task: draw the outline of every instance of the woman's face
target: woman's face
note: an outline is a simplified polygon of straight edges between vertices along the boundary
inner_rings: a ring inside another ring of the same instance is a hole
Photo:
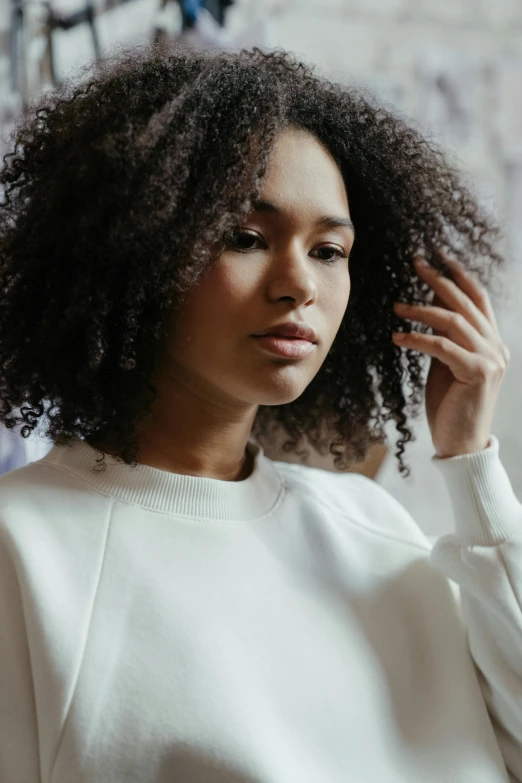
[[[339,328],[349,300],[350,280],[347,258],[354,240],[346,191],[340,171],[327,149],[312,135],[302,130],[286,129],[277,137],[262,184],[260,200],[217,262],[186,296],[182,306],[173,312],[164,355],[173,378],[193,391],[209,395],[218,402],[246,405],[278,405],[288,403],[299,397],[320,369]],[[307,325],[316,332],[316,342],[311,345],[304,344],[305,355],[290,358],[271,351],[265,342],[253,336],[287,322]]]

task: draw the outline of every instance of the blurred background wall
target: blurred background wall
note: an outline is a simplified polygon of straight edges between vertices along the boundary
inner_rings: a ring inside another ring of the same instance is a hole
[[[71,76],[99,52],[103,53],[120,43],[147,43],[164,35],[173,41],[183,38],[198,47],[284,47],[302,56],[330,78],[369,90],[444,146],[468,176],[469,184],[504,226],[503,249],[510,261],[503,298],[495,302],[500,328],[513,357],[498,402],[493,431],[500,441],[500,455],[518,496],[522,499],[522,339],[522,0],[359,0],[246,0],[180,3],[175,0],[97,0],[92,4],[79,0],[52,0],[51,5],[35,0],[0,0],[0,134],[4,141],[24,101],[50,87],[54,80]],[[389,452],[375,455],[368,472],[409,510],[425,533],[432,539],[452,530],[454,522],[445,486],[431,462],[434,451],[424,417],[416,425],[417,440],[407,448],[406,457],[414,473],[407,481],[398,476],[393,455],[394,428],[389,429]],[[0,469],[9,469],[45,453],[50,446],[34,438],[15,454],[20,438],[15,432],[0,436]],[[316,457],[311,464],[331,469],[331,460]],[[290,460],[275,449],[272,458]]]

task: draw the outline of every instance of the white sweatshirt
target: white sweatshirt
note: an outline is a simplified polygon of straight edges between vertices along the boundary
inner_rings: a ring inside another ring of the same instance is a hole
[[[499,441],[493,436],[487,450],[446,460],[433,459],[446,480],[456,517],[456,534],[442,537],[433,548],[412,518],[388,492],[366,477],[274,462],[251,440],[256,465],[250,477],[238,483],[176,474],[141,465],[136,470],[107,457],[107,472],[92,472],[96,452],[83,440],[52,449],[44,458],[0,477],[0,782],[7,783],[493,783],[522,780],[522,510],[499,458]]]

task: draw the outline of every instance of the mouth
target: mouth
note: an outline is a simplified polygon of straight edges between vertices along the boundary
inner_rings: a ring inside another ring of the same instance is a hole
[[[274,334],[258,335],[253,335],[253,339],[257,342],[261,349],[284,358],[295,359],[301,359],[306,357],[312,353],[316,346],[311,341],[296,337],[285,337]]]

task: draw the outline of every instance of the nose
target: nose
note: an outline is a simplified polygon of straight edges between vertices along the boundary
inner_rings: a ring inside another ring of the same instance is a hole
[[[272,301],[278,301],[282,299],[286,299],[294,301],[298,307],[314,303],[317,299],[318,294],[316,281],[314,277],[308,256],[297,248],[293,247],[284,252],[280,252],[272,260],[267,287],[268,298]]]

